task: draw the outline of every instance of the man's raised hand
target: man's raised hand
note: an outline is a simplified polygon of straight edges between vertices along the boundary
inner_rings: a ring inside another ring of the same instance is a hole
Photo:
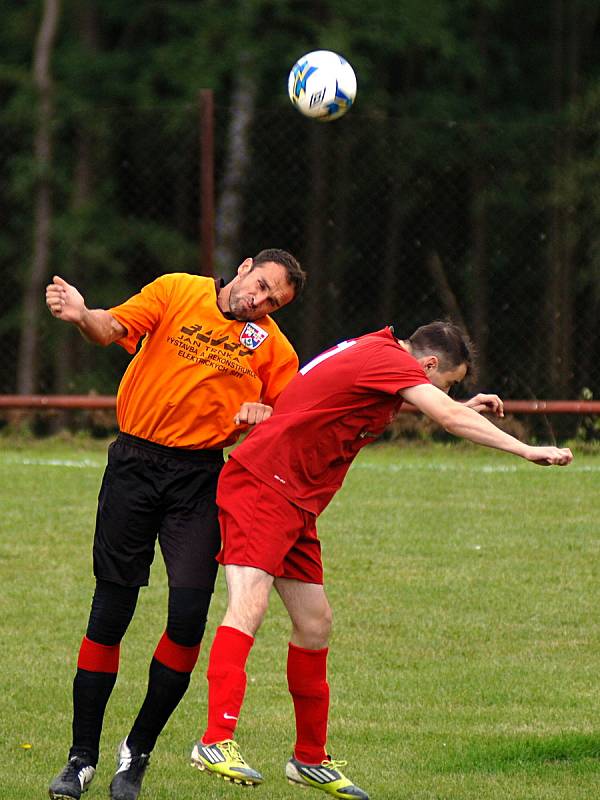
[[[53,278],[53,282],[46,287],[46,304],[53,315],[63,321],[77,323],[81,321],[85,308],[84,298],[75,287],[71,285],[56,274]]]

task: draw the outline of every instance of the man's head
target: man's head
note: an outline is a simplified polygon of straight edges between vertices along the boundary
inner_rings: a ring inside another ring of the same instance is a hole
[[[466,376],[472,374],[474,367],[474,348],[468,336],[456,325],[447,321],[436,321],[420,327],[407,339],[411,354],[418,360],[432,383],[443,391],[448,393],[452,386],[464,380]]]
[[[240,321],[252,321],[271,313],[291,302],[300,294],[305,284],[306,276],[298,261],[287,251],[273,248],[262,250],[253,258],[246,258],[238,268],[236,277],[221,290],[218,301],[221,310],[232,315]]]

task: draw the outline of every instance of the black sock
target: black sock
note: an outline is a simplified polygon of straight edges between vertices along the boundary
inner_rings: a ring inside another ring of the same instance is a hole
[[[104,714],[111,693],[117,678],[117,673],[93,672],[78,668],[73,683],[73,745],[69,753],[69,758],[76,756],[84,759],[95,767],[99,757],[99,746]]]
[[[127,738],[127,744],[136,754],[149,753],[153,750],[158,737],[188,688],[191,675],[187,672],[179,672],[168,667],[153,658],[149,670],[149,679],[147,693],[141,709]]]

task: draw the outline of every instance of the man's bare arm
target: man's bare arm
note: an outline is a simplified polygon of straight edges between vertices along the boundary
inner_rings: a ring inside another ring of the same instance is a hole
[[[77,289],[58,276],[53,276],[53,283],[48,285],[46,289],[46,303],[53,316],[75,325],[86,339],[94,343],[105,346],[127,335],[127,329],[107,311],[103,309],[88,309],[82,296]]]
[[[568,448],[546,447],[534,447],[526,444],[498,428],[470,407],[454,401],[443,392],[430,384],[423,384],[400,391],[403,398],[446,429],[449,433],[471,441],[477,444],[494,448],[508,452],[540,465],[568,465],[572,460],[572,453]]]

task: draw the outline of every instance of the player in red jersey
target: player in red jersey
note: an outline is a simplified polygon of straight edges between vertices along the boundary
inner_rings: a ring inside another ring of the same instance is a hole
[[[292,630],[287,663],[288,686],[294,703],[297,735],[294,751],[284,770],[290,782],[311,786],[339,798],[368,800],[368,796],[341,773],[342,762],[333,761],[326,751],[329,692],[326,674],[327,649],[331,625],[331,610],[325,594],[316,519],[337,492],[358,450],[383,432],[406,400],[452,433],[476,443],[509,452],[541,465],[568,465],[573,458],[569,449],[529,446],[502,431],[477,412],[488,411],[503,416],[503,402],[495,395],[478,395],[463,405],[447,396],[452,386],[463,380],[471,368],[471,345],[460,329],[450,323],[435,322],[418,329],[407,341],[398,340],[389,328],[338,344],[306,365],[280,395],[271,418],[256,428],[232,454],[220,477],[217,498],[223,543],[218,559],[224,565],[229,596],[226,614],[213,642],[208,665],[209,699],[207,730],[192,752],[192,764],[238,783],[258,784],[263,777],[245,762],[233,737],[244,696],[246,683],[245,662],[266,612],[271,589],[274,584],[291,618]]]

